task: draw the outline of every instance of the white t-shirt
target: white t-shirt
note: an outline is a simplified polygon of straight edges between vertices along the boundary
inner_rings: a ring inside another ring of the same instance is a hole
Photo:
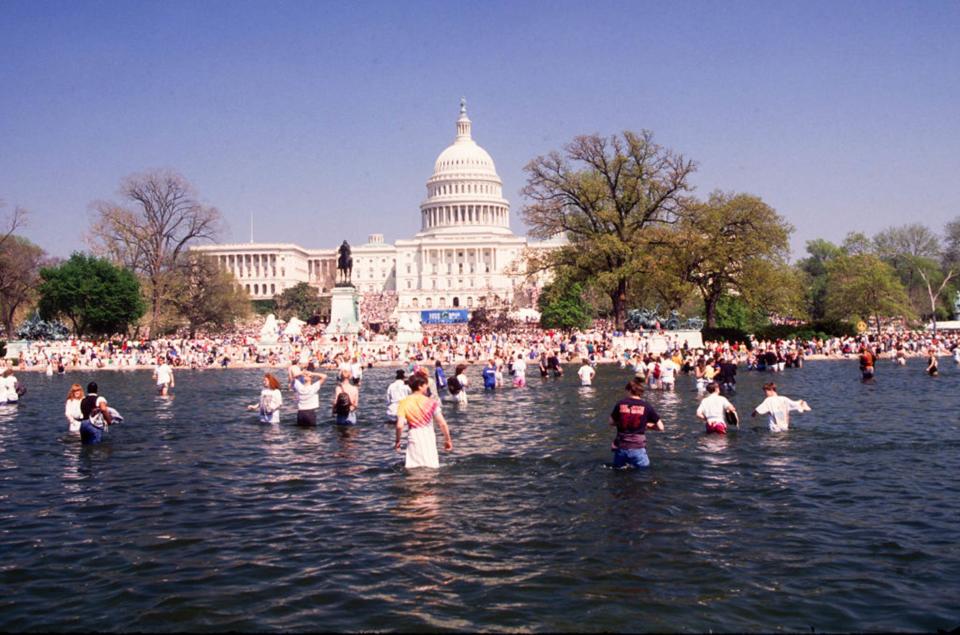
[[[595,374],[594,370],[590,365],[584,364],[578,371],[578,375],[583,386],[588,386],[592,384],[592,380]]]
[[[526,371],[527,366],[526,362],[522,359],[518,359],[513,362],[513,368],[515,376],[524,376]]]
[[[172,379],[172,370],[168,363],[164,363],[157,366],[155,371],[156,375],[156,381],[158,386],[171,383]]]
[[[677,365],[669,357],[661,362],[660,366],[661,372],[661,376],[660,378],[663,383],[674,383],[675,379],[675,373],[677,369]]]
[[[697,416],[705,416],[708,422],[713,422],[725,423],[725,411],[732,406],[728,399],[718,393],[712,393],[701,401],[697,411]]]
[[[411,390],[404,380],[398,379],[388,386],[387,393],[388,406],[386,412],[389,417],[397,417],[397,408],[400,401],[411,394]]]
[[[298,410],[313,410],[319,408],[319,392],[322,386],[321,381],[314,381],[310,385],[298,380],[294,382],[294,389],[298,397]]]
[[[362,379],[363,371],[363,365],[357,362],[350,365],[351,376],[353,380],[358,381]]]
[[[16,391],[17,380],[13,374],[7,377],[0,377],[0,399],[4,399],[9,402],[18,401],[19,397]]]
[[[809,407],[805,407],[800,401],[796,401],[780,395],[773,395],[765,399],[755,410],[759,414],[768,414],[768,425],[770,431],[786,431],[789,427],[789,412],[793,411],[802,412],[809,410]]]
[[[261,392],[260,401],[260,420],[264,423],[279,423],[279,410],[282,404],[282,393],[277,389],[264,388]]]

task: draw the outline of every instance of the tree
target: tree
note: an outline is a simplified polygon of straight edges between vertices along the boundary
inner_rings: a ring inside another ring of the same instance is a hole
[[[40,295],[39,308],[40,316],[46,320],[63,318],[69,321],[78,337],[89,335],[110,335],[124,332],[145,313],[146,309],[137,278],[131,271],[116,266],[107,260],[75,252],[68,260],[58,266],[41,269],[40,273],[41,283],[38,290]]]
[[[851,255],[862,255],[875,253],[875,243],[865,234],[861,232],[849,232],[845,237],[841,247],[842,252]]]
[[[320,312],[322,305],[318,289],[306,283],[302,282],[285,290],[274,297],[276,304],[279,319],[288,320],[294,316],[306,321]]]
[[[212,240],[217,235],[221,218],[218,209],[199,203],[193,188],[184,177],[174,172],[158,170],[128,177],[122,182],[120,192],[124,203],[94,202],[95,219],[89,239],[95,251],[143,276],[150,304],[150,328],[152,336],[159,327],[162,304],[170,299],[169,291],[174,281],[173,272],[180,258],[192,243],[202,240]]]
[[[822,320],[826,315],[826,308],[825,301],[828,265],[844,253],[843,249],[829,241],[822,239],[816,239],[806,242],[807,258],[802,259],[797,262],[797,268],[807,276],[806,286],[807,290],[807,308],[810,315],[814,320]]]
[[[913,258],[913,265],[916,269],[925,286],[930,304],[931,317],[934,334],[936,334],[937,326],[937,302],[942,293],[957,272],[952,268],[943,273],[936,261],[930,258]]]
[[[826,300],[828,317],[840,319],[875,316],[878,334],[880,330],[882,317],[902,316],[911,318],[912,310],[905,290],[892,267],[873,254],[843,255],[833,260],[828,267],[828,276]]]
[[[177,265],[172,297],[172,302],[187,324],[191,338],[195,337],[197,330],[204,328],[222,330],[230,327],[239,319],[247,316],[251,309],[249,294],[236,283],[234,276],[230,273],[221,269],[212,258],[199,254],[188,254]]]
[[[929,300],[930,286],[919,273],[919,269],[925,269],[925,274],[932,274],[931,267],[936,268],[941,256],[941,252],[939,238],[923,224],[914,223],[898,227],[890,227],[877,234],[874,239],[875,253],[884,261],[893,266],[905,287],[913,305],[919,314],[925,312],[924,308]]]
[[[957,269],[960,265],[960,216],[952,221],[948,222],[945,227],[944,234],[942,259],[943,261],[942,265],[944,269],[952,268]]]
[[[756,196],[713,192],[706,202],[691,206],[679,224],[670,242],[670,256],[664,261],[667,267],[677,267],[679,277],[695,285],[703,298],[706,324],[710,328],[717,326],[716,306],[723,296],[733,292],[769,312],[792,308],[797,304],[795,298],[779,293],[788,289],[780,285],[787,278],[786,261],[789,251],[789,236],[793,229],[778,213]]]
[[[35,297],[40,268],[45,256],[44,250],[26,239],[16,235],[8,235],[0,244],[0,315],[7,337],[13,337],[15,319],[18,311],[25,308]]]
[[[575,272],[578,281],[588,281],[602,289],[610,297],[615,324],[622,328],[629,280],[642,272],[644,251],[656,238],[651,229],[660,225],[674,223],[685,208],[689,176],[695,169],[695,163],[654,143],[652,132],[644,131],[639,134],[627,131],[620,136],[602,137],[598,135],[578,136],[564,148],[564,153],[554,152],[535,158],[525,167],[527,182],[522,192],[531,202],[522,213],[533,237],[544,238],[564,235],[570,243],[550,252],[543,266],[552,268],[563,266]]]
[[[569,331],[575,329],[586,329],[592,322],[590,307],[583,299],[583,288],[581,284],[560,278],[545,287],[538,301],[539,308],[541,313],[540,324],[542,328]]]

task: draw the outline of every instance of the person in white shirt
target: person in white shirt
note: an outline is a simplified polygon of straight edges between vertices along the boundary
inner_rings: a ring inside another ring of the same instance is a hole
[[[280,383],[272,374],[268,373],[264,375],[263,384],[263,388],[261,392],[259,402],[255,404],[248,405],[247,409],[253,411],[259,411],[260,423],[279,423],[279,414],[282,403],[282,395],[280,389]]]
[[[592,385],[592,381],[596,373],[594,369],[587,363],[584,363],[578,371],[578,375],[580,379],[581,386],[588,386]]]
[[[715,382],[709,382],[706,387],[708,395],[701,401],[695,415],[706,423],[706,433],[726,434],[727,430],[726,413],[736,413],[736,409],[728,399],[720,394],[720,385]]]
[[[2,377],[0,377],[0,403],[4,402],[9,403],[15,403],[19,401],[19,394],[17,390],[17,380],[11,368],[4,369]]]
[[[327,378],[325,374],[301,370],[299,375],[294,379],[293,388],[298,400],[297,425],[304,426],[316,426],[316,414],[319,407],[319,391]]]
[[[514,387],[524,387],[526,384],[525,376],[527,365],[522,354],[518,354],[516,361],[514,361],[513,366],[514,378],[513,383]]]
[[[167,396],[170,388],[174,387],[174,378],[172,368],[164,358],[158,358],[156,367],[153,374],[158,390],[159,396]]]
[[[678,366],[670,357],[666,357],[660,364],[661,372],[660,380],[662,389],[667,390],[674,390],[676,373],[678,370]]]
[[[79,432],[83,417],[80,405],[85,395],[81,385],[75,383],[70,388],[65,405],[65,415],[68,421],[68,430],[71,432]]]
[[[803,400],[796,401],[777,394],[776,386],[772,381],[763,385],[766,397],[764,401],[754,409],[752,416],[755,417],[759,414],[767,414],[769,430],[773,432],[785,431],[789,429],[789,415],[790,411],[805,412],[810,410],[809,405]]]
[[[401,369],[396,371],[396,380],[388,386],[386,394],[388,404],[386,414],[388,422],[393,424],[397,424],[397,408],[400,401],[412,393],[405,379],[405,371]]]
[[[359,360],[359,356],[354,356],[349,368],[351,372],[351,383],[355,386],[359,386],[361,382],[363,373],[363,367]]]

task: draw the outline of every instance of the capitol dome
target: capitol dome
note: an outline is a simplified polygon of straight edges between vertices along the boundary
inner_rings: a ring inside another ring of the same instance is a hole
[[[435,163],[433,174],[427,182],[427,198],[420,206],[422,219],[421,234],[456,234],[485,233],[510,234],[509,223],[509,203],[502,195],[502,184],[490,155],[471,138],[471,120],[467,117],[465,100],[461,100],[460,115],[456,122],[456,136],[454,143],[441,152]]]

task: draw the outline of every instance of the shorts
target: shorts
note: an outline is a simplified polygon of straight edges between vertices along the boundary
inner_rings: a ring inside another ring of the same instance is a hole
[[[342,425],[340,426],[351,425],[355,425],[357,421],[356,411],[352,411],[347,415],[342,415],[340,414],[336,415],[336,425]]]
[[[711,421],[706,423],[706,434],[712,434],[710,433],[725,435],[727,432],[727,424],[724,422],[715,421]]]
[[[80,423],[80,431],[81,441],[83,445],[98,444],[103,441],[104,429],[93,425],[87,418]]]
[[[622,468],[628,465],[635,468],[644,468],[649,467],[650,461],[644,448],[636,449],[625,449],[615,448],[613,451],[613,468]]]
[[[316,413],[316,409],[310,409],[308,410],[298,410],[296,423],[300,426],[317,426]]]
[[[526,385],[526,381],[524,377],[522,376],[517,376],[514,378],[513,385],[515,387],[523,387]]]

